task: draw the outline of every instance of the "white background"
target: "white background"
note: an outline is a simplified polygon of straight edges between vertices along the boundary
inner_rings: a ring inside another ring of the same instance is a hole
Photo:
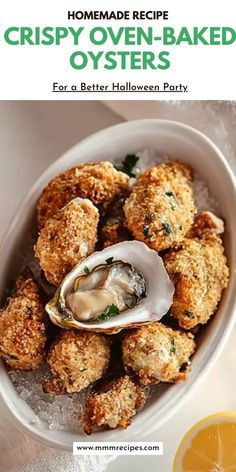
[[[60,46],[9,46],[2,40],[4,30],[11,26],[72,26],[76,28],[80,26],[86,26],[86,31],[95,26],[112,26],[116,29],[120,26],[172,26],[176,28],[198,26],[228,26],[235,27],[235,0],[220,1],[204,0],[193,1],[185,0],[171,0],[163,1],[147,0],[143,2],[129,2],[125,0],[113,1],[107,0],[79,2],[75,0],[43,0],[36,2],[29,0],[9,0],[1,6],[0,39],[0,63],[1,67],[0,86],[0,99],[101,99],[120,99],[124,98],[141,99],[165,99],[167,95],[154,93],[144,94],[105,94],[63,94],[59,95],[51,92],[53,82],[64,84],[75,84],[85,81],[89,83],[99,82],[105,84],[115,81],[149,84],[161,84],[165,81],[175,84],[187,83],[190,90],[188,94],[168,94],[168,99],[235,99],[235,57],[236,45],[226,46],[173,46],[169,48],[172,65],[169,70],[119,70],[109,71],[101,69],[97,71],[87,68],[81,71],[74,70],[69,63],[70,54],[79,48],[73,46],[70,41],[66,41]],[[128,9],[169,10],[169,21],[160,22],[147,20],[143,22],[119,21],[102,22],[98,21],[67,21],[67,10],[82,10],[87,9],[114,9],[124,10]],[[85,50],[91,49],[86,34],[81,36],[81,48]],[[103,49],[115,49],[109,42]],[[157,49],[167,49],[161,46],[157,44]]]

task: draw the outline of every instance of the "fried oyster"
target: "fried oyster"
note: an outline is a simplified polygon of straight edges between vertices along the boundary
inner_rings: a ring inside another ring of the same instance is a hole
[[[184,239],[185,235],[193,223],[194,215],[196,211],[193,199],[193,194],[191,186],[191,173],[189,167],[177,161],[174,161],[169,163],[147,169],[138,178],[128,199],[126,200],[124,208],[127,226],[135,238],[144,242],[152,248],[158,251],[168,249]]]
[[[133,239],[132,235],[126,226],[125,222],[124,207],[125,200],[128,196],[130,190],[127,190],[123,196],[115,201],[107,210],[106,214],[104,215],[99,235],[99,242],[101,247],[104,248],[108,247],[120,242],[127,241]]]
[[[46,379],[43,384],[44,391],[53,395],[79,392],[102,377],[105,373],[108,367],[110,358],[110,345],[108,339],[103,335],[81,331],[66,330],[61,332],[58,338],[53,344],[50,349],[47,357],[47,361],[51,369],[52,377]]]
[[[188,376],[189,359],[195,350],[195,345],[194,338],[192,334],[174,330],[158,322],[154,322],[143,326],[125,335],[122,344],[122,354],[124,366],[127,372],[135,373],[139,377],[140,381],[143,385],[154,384],[161,382],[175,382],[185,380]]]
[[[132,239],[132,236],[128,229],[125,227],[122,221],[119,222],[105,225],[102,229],[101,232],[101,239],[103,247],[104,248],[108,247],[120,242],[128,241]]]
[[[200,238],[206,238],[210,235],[219,235],[224,233],[224,221],[220,218],[210,211],[204,211],[197,215],[192,226],[186,236],[188,238],[193,238],[195,237]]]
[[[44,304],[42,302],[38,287],[29,271],[25,271],[22,275],[18,277],[13,294],[7,301],[6,306],[0,310],[0,356],[12,369],[29,370],[37,368],[44,361],[45,353],[46,333]]]
[[[202,232],[202,238],[185,239],[177,248],[169,251],[164,257],[164,264],[175,286],[175,291],[171,314],[177,319],[180,326],[185,329],[191,329],[195,327],[199,324],[205,324],[215,312],[222,295],[223,290],[227,287],[229,275],[229,271],[224,253],[224,249],[220,237],[207,230]]]
[[[145,405],[146,397],[143,389],[127,375],[107,383],[100,392],[94,392],[89,395],[86,402],[83,418],[83,426],[85,434],[91,434],[94,429],[102,426],[112,428],[118,428],[116,427],[127,428],[131,423],[131,418],[136,414],[137,410]]]
[[[93,203],[102,212],[107,209],[110,204],[118,197],[127,190],[129,179],[127,175],[122,172],[116,170],[110,162],[88,162],[67,170],[51,180],[43,191],[37,206],[38,221],[39,227],[43,227],[48,219],[52,217],[64,206],[71,200],[77,197],[86,198],[90,199]]]
[[[44,274],[49,283],[58,286],[63,279],[81,259],[91,254],[94,250],[97,238],[97,230],[99,215],[97,208],[88,199],[77,199],[73,200],[57,213],[57,215],[47,221],[44,227],[41,231],[37,242],[35,246],[35,254],[39,261],[40,266],[44,272]]]

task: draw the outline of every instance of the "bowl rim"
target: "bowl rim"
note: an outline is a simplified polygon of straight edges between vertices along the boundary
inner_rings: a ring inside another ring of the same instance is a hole
[[[220,149],[203,133],[193,127],[177,121],[160,119],[141,119],[126,122],[111,126],[90,135],[81,140],[65,152],[46,169],[30,188],[18,206],[12,219],[5,233],[0,242],[0,259],[5,246],[7,239],[12,236],[12,231],[19,222],[25,206],[29,203],[31,198],[39,194],[50,174],[54,176],[53,171],[67,161],[68,158],[73,156],[78,148],[85,147],[91,142],[95,148],[96,140],[100,140],[103,136],[107,136],[111,131],[118,132],[142,129],[143,125],[153,127],[172,127],[183,132],[185,131],[193,135],[212,148],[224,170],[224,175],[228,177],[235,198],[236,196],[236,180],[233,172]],[[195,365],[195,374],[193,379],[186,388],[186,381],[183,388],[179,388],[173,397],[168,403],[169,411],[165,410],[162,417],[158,422],[158,426],[154,425],[150,426],[150,420],[153,415],[147,412],[147,416],[149,423],[149,427],[141,433],[143,438],[158,428],[172,416],[183,404],[190,396],[198,385],[204,379],[224,348],[236,319],[235,301],[233,295],[234,288],[236,285],[236,275],[234,271],[231,275],[231,283],[227,290],[227,304],[230,315],[225,326],[223,336],[219,337],[217,345],[212,346],[202,355],[201,368]],[[67,450],[71,450],[72,446],[65,445],[65,442],[54,438],[52,433],[49,437],[45,437],[49,430],[44,431],[36,428],[33,424],[27,424],[23,423],[7,395],[5,388],[0,379],[0,393],[4,403],[6,405],[9,419],[19,431],[27,433],[28,435],[46,445]],[[140,437],[140,428],[133,432],[131,427],[128,439],[136,439]],[[97,435],[95,439],[83,437],[83,441],[91,442],[98,439]],[[116,440],[111,433],[111,437],[110,441]],[[234,242],[235,250],[236,253],[236,245]]]
[[[142,119],[131,120],[107,127],[87,136],[68,149],[44,170],[25,194],[22,198],[15,210],[13,216],[0,241],[0,254],[1,256],[2,246],[4,245],[13,225],[18,222],[18,214],[30,198],[30,196],[35,194],[40,186],[44,181],[46,176],[58,166],[62,162],[67,158],[74,154],[75,150],[79,147],[85,146],[92,140],[100,138],[112,130],[116,131],[135,127],[139,128],[143,124],[149,124],[150,126],[157,125],[162,125],[173,126],[180,129],[184,129],[194,134],[207,143],[215,152],[227,172],[236,193],[236,178],[230,166],[225,158],[223,153],[217,145],[206,135],[194,127],[178,121],[166,119],[153,119],[146,118]]]

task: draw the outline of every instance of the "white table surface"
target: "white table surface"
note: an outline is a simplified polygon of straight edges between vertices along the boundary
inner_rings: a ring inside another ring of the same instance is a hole
[[[110,109],[98,102],[17,102],[0,102],[0,190],[1,212],[0,239],[22,197],[40,173],[65,150],[87,135],[97,130],[132,117],[138,118],[151,116],[178,119],[203,129],[221,147],[232,167],[236,168],[235,150],[236,105],[194,102],[187,104],[148,102],[114,102],[106,103]],[[214,412],[226,410],[236,410],[236,399],[235,395],[236,381],[236,326],[224,351],[207,377],[197,388],[182,408],[167,422],[154,433],[146,437],[145,440],[164,442],[164,457],[145,456],[133,457],[120,457],[110,463],[107,470],[113,472],[132,469],[138,472],[146,470],[154,470],[158,472],[169,472],[177,446],[185,432],[199,419]],[[45,472],[76,472],[105,471],[102,457],[96,464],[88,459],[85,463],[78,458],[73,459],[70,454],[58,452],[42,446],[19,433],[10,425],[4,405],[0,401],[0,472],[34,472],[43,470]]]

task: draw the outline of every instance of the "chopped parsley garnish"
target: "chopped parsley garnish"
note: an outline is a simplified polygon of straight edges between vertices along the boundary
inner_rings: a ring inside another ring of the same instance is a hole
[[[143,233],[146,239],[149,235],[149,227],[146,225],[144,225],[143,228]]]
[[[175,354],[176,353],[176,349],[175,342],[174,338],[172,338],[170,339],[171,343],[171,346],[170,353],[174,353]]]
[[[175,196],[173,192],[169,191],[165,192],[165,194],[169,197],[174,197]],[[175,206],[173,204],[171,200],[170,202],[170,206],[173,211],[175,210]]]
[[[108,305],[104,311],[96,320],[96,322],[100,323],[99,322],[107,320],[111,318],[111,317],[119,314],[119,310],[117,306],[113,304],[112,305]]]
[[[91,273],[89,268],[86,266],[84,266],[84,273],[88,275]]]
[[[112,264],[114,257],[109,257],[111,258],[106,259],[106,261],[108,265]]]
[[[167,223],[162,223],[163,228],[166,235],[170,235],[172,232],[172,230],[169,224]]]
[[[136,177],[136,174],[132,172],[133,169],[137,163],[139,159],[139,157],[134,154],[128,154],[122,162],[120,166],[115,166],[116,169],[125,173],[130,177]]]
[[[190,311],[186,310],[183,310],[183,314],[188,317],[190,318],[194,318],[194,314]]]

